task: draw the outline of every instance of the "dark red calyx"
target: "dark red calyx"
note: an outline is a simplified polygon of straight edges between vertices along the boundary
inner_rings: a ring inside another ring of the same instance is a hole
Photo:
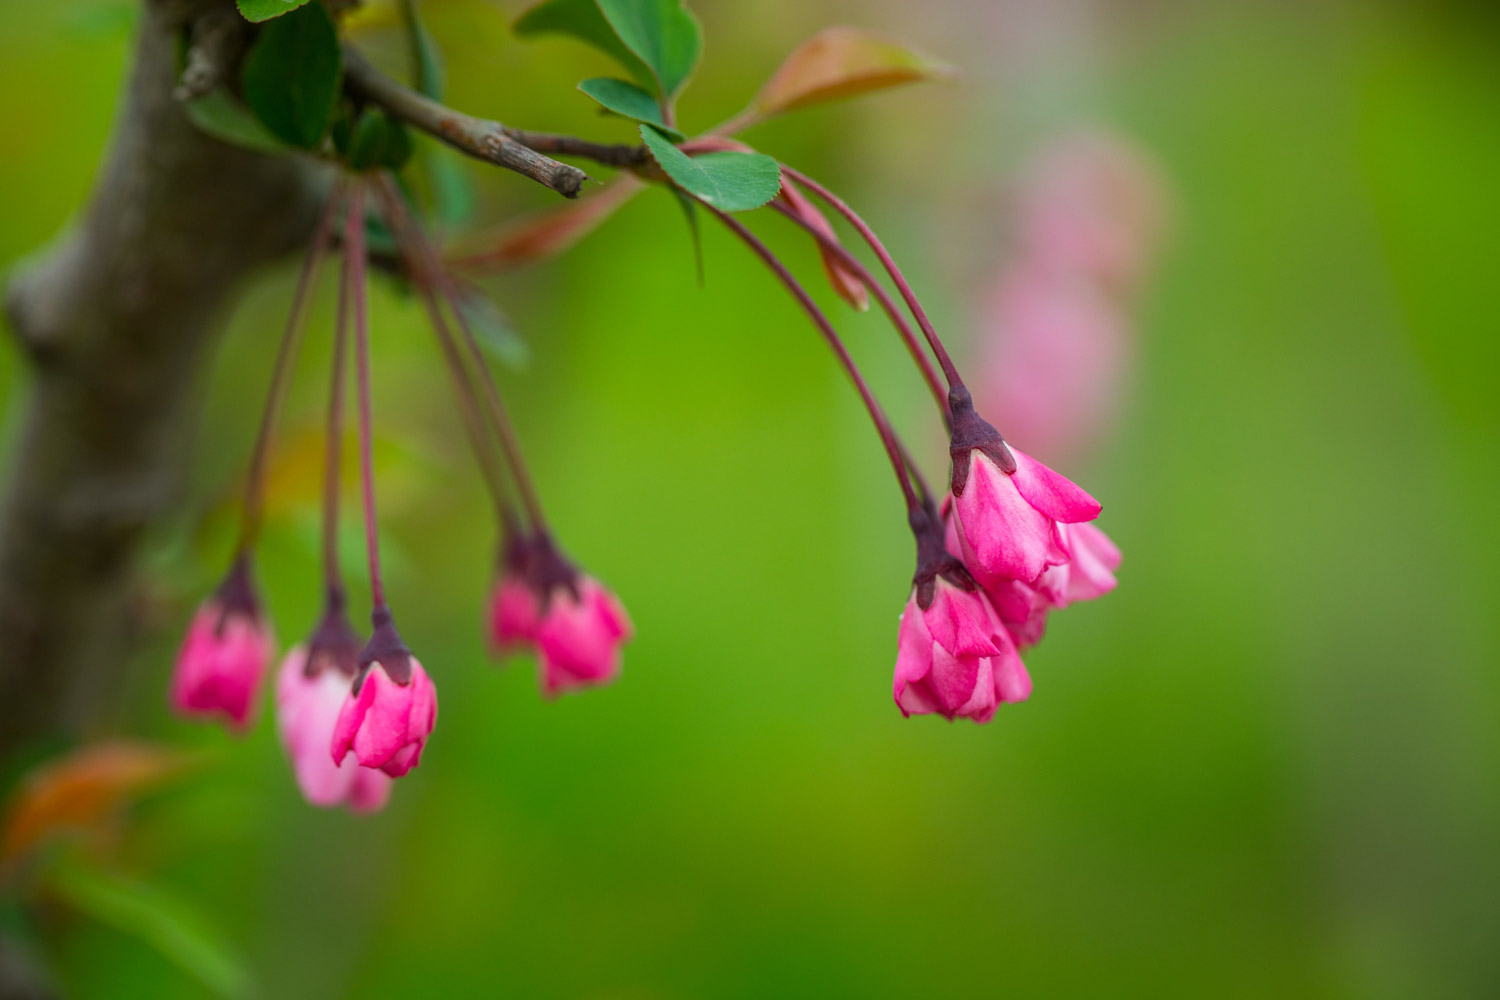
[[[955,497],[961,495],[967,483],[973,451],[978,450],[987,456],[1007,475],[1014,474],[1016,466],[1015,460],[999,431],[975,412],[971,396],[966,386],[959,384],[949,390],[949,405],[951,425],[950,454],[952,461],[950,488]]]
[[[261,615],[260,603],[253,581],[248,553],[237,554],[227,573],[215,591],[214,599],[221,611],[216,627],[216,632],[221,635],[229,618],[235,614],[257,622]]]
[[[353,693],[358,693],[373,666],[378,663],[393,681],[403,686],[411,684],[412,674],[412,655],[396,629],[390,610],[383,606],[375,609],[372,615],[373,628],[371,638],[358,657],[359,673],[353,684]]]
[[[942,522],[931,513],[930,509],[913,509],[909,515],[909,521],[917,543],[917,567],[913,577],[913,584],[919,608],[924,611],[930,607],[935,597],[937,579],[941,578],[965,591],[977,590],[977,583],[961,561],[946,550]]]
[[[335,669],[351,679],[360,672],[360,656],[364,643],[348,619],[342,589],[330,588],[321,620],[307,641],[307,654],[304,670],[306,677],[315,677],[325,669]]]

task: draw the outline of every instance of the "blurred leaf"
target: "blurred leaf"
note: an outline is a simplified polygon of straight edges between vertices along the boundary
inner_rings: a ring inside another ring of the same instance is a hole
[[[290,12],[305,4],[309,0],[237,0],[237,5],[242,15],[250,22],[263,22]]]
[[[792,52],[762,88],[749,107],[751,121],[817,103],[839,99],[912,82],[950,78],[957,72],[951,67],[887,37],[858,28],[837,26],[819,32]]]
[[[75,864],[58,865],[47,882],[53,893],[77,911],[147,943],[221,997],[245,997],[250,985],[249,973],[218,930],[199,912],[174,894],[148,884],[125,881]]]
[[[523,370],[530,365],[531,355],[529,346],[491,297],[473,285],[455,281],[452,287],[457,308],[481,345],[487,352],[513,370]]]
[[[704,268],[700,229],[698,223],[696,203],[689,195],[677,188],[670,188],[671,192],[676,198],[684,213],[690,232],[694,256],[697,277],[700,288],[704,285]]]
[[[613,78],[600,77],[587,79],[578,84],[578,89],[610,111],[637,121],[652,124],[675,141],[682,141],[683,133],[664,124],[659,103],[653,95],[633,84]]]
[[[226,143],[263,153],[284,153],[290,148],[269,131],[251,111],[225,88],[221,86],[187,103],[185,110],[188,118],[200,130]]]
[[[342,68],[342,56],[335,26],[322,3],[311,3],[265,24],[243,61],[242,89],[247,104],[274,135],[304,150],[318,147],[326,130],[337,100]]]
[[[441,100],[445,89],[445,76],[441,53],[422,20],[417,5],[417,0],[400,0],[400,12],[410,47],[413,72],[413,84],[419,92],[434,100]]]
[[[140,8],[138,4],[124,0],[96,0],[65,7],[64,29],[69,32],[85,38],[117,38],[128,37],[132,32],[139,18]]]
[[[680,0],[597,0],[599,9],[620,40],[651,69],[663,98],[668,101],[679,91],[696,66],[701,48],[701,27],[695,16],[683,7]]]
[[[642,124],[639,128],[642,138],[654,158],[674,183],[711,206],[727,212],[745,211],[762,206],[775,197],[781,185],[780,168],[775,160],[762,154],[731,152],[711,153],[693,159],[671,144],[669,140],[650,126]]]
[[[378,108],[371,106],[364,109],[355,124],[348,145],[348,163],[355,170],[387,169],[398,170],[410,159],[413,149],[411,137],[405,126]]]
[[[0,863],[11,861],[59,831],[86,828],[98,825],[129,799],[180,774],[190,761],[182,752],[148,744],[121,741],[84,746],[31,772],[22,780],[8,802],[3,832],[0,836]]]
[[[838,295],[857,310],[866,311],[870,306],[867,286],[855,274],[844,267],[835,254],[826,250],[819,241],[818,250],[830,282]],[[837,240],[836,231],[826,217],[790,180],[784,179],[781,190],[778,196],[790,209],[822,235]]]
[[[509,223],[476,243],[479,249],[458,259],[454,264],[468,270],[502,270],[551,258],[567,250],[613,215],[616,210],[644,187],[644,183],[631,174],[620,174],[593,196],[559,203]]]
[[[614,57],[641,84],[654,87],[658,84],[653,71],[623,43],[594,0],[548,0],[525,12],[513,25],[513,31],[519,38],[530,38],[550,34],[559,34],[572,36]]]

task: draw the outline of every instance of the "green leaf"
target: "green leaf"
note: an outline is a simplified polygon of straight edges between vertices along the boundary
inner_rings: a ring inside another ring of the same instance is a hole
[[[671,144],[667,138],[647,124],[638,127],[643,141],[656,161],[676,185],[713,207],[726,212],[745,211],[759,207],[773,199],[781,187],[780,166],[770,157],[755,153],[721,152],[691,158]]]
[[[298,148],[313,149],[319,145],[328,126],[338,95],[342,69],[342,54],[334,24],[322,3],[310,3],[263,26],[243,62],[242,89],[246,102],[272,134]]]
[[[578,89],[608,110],[639,122],[649,123],[676,141],[683,140],[683,133],[666,125],[662,119],[660,106],[655,96],[631,83],[612,78],[600,77],[587,79],[578,84]]]
[[[701,288],[705,283],[705,277],[701,238],[697,215],[697,204],[690,195],[675,187],[670,189],[682,209],[689,228],[692,243],[698,283]]]
[[[366,107],[356,122],[349,138],[347,160],[354,170],[399,169],[411,158],[413,147],[411,137],[404,125],[376,107]]]
[[[237,5],[242,15],[250,22],[263,22],[290,12],[306,4],[309,0],[237,0]]]
[[[608,54],[618,62],[641,84],[655,88],[657,82],[652,70],[623,43],[602,13],[594,0],[547,0],[525,12],[513,25],[513,31],[520,39],[552,34],[560,34],[574,37]]]
[[[289,147],[270,132],[246,106],[221,86],[206,94],[189,102],[185,108],[188,119],[200,130],[224,142],[262,153],[285,153]]]
[[[433,100],[441,100],[445,87],[445,73],[440,51],[421,19],[416,0],[400,0],[400,12],[410,46],[413,66],[413,83],[417,90]]]
[[[473,285],[460,283],[453,288],[455,302],[463,318],[483,349],[512,370],[521,371],[529,366],[531,358],[529,346],[510,321],[489,296]]]
[[[246,996],[251,982],[247,971],[217,931],[201,915],[177,896],[149,885],[124,881],[75,864],[59,865],[48,882],[53,891],[76,910],[147,943],[220,996],[229,998]]]
[[[701,50],[701,27],[696,18],[682,6],[680,0],[596,0],[599,9],[620,40],[651,69],[664,99],[670,100],[680,89],[695,67]]]

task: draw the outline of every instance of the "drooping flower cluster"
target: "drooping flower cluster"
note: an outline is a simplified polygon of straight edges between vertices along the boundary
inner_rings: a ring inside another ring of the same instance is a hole
[[[903,275],[868,225],[835,195],[806,176],[783,166],[783,203],[776,208],[817,240],[830,278],[841,295],[856,305],[864,301],[845,294],[848,280],[858,279],[880,302],[910,350],[939,404],[950,433],[950,491],[939,501],[928,488],[829,321],[783,264],[750,231],[726,215],[718,216],[772,269],[820,329],[860,392],[900,483],[919,556],[912,590],[901,620],[892,695],[903,713],[989,721],[1000,704],[1026,700],[1033,686],[1019,652],[1041,640],[1049,612],[1112,590],[1121,553],[1092,523],[1102,508],[1085,490],[1030,456],[1011,447],[976,411],[969,391]],[[881,261],[925,337],[937,369],[887,293],[843,247],[801,191],[811,191],[839,213],[856,229]]]
[[[369,339],[365,308],[365,192],[373,189],[404,256],[406,272],[428,309],[478,461],[504,522],[505,551],[524,555],[508,562],[495,596],[495,652],[535,649],[547,694],[610,681],[620,672],[620,646],[632,635],[629,620],[613,594],[564,559],[554,546],[500,397],[456,298],[463,290],[446,274],[389,177],[364,175],[347,179],[330,198],[309,249],[278,355],[248,479],[240,541],[229,574],[193,619],[179,655],[170,693],[173,706],[189,717],[222,717],[235,731],[246,731],[254,716],[274,647],[270,627],[251,581],[250,565],[261,525],[268,445],[300,336],[306,299],[328,246],[336,212],[343,211],[343,267],[334,344],[326,439],[323,533],[324,612],[312,635],[286,653],[275,683],[277,728],[302,796],[313,805],[370,813],[385,806],[394,781],[418,767],[438,717],[436,686],[395,628],[380,570],[373,461]],[[368,556],[372,632],[366,642],[349,622],[337,549],[344,389],[350,326],[354,344],[362,492]],[[529,528],[512,516],[506,476],[520,494]]]

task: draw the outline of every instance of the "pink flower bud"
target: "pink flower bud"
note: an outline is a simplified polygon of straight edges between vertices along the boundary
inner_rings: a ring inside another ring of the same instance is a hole
[[[526,539],[512,525],[504,547],[500,576],[491,593],[488,616],[488,634],[491,651],[497,655],[518,652],[534,640],[540,619],[540,603],[527,578],[529,547]]]
[[[173,707],[183,715],[202,717],[222,716],[235,729],[242,732],[248,728],[275,643],[252,590],[246,562],[238,560],[214,596],[198,609],[179,650],[169,696]]]
[[[1064,477],[1016,449],[1011,450],[1017,470],[1008,476],[988,453],[977,448],[953,459],[968,463],[960,490],[955,490],[951,508],[964,563],[979,582],[992,589],[1005,580],[1036,581],[1049,566],[1062,565],[1071,558],[1059,526],[1092,520],[1102,509],[1094,498]]]
[[[435,725],[437,710],[435,687],[417,659],[404,654],[404,668],[397,667],[395,672],[408,674],[400,684],[380,659],[370,663],[365,674],[344,700],[332,733],[332,760],[341,765],[352,750],[360,767],[379,769],[392,777],[400,777],[418,765],[425,744]]]
[[[383,808],[389,797],[392,779],[387,774],[346,759],[338,763],[330,758],[329,749],[343,705],[349,699],[352,677],[331,664],[314,669],[318,664],[309,662],[308,645],[298,645],[287,654],[277,675],[276,698],[278,729],[300,789],[307,803],[324,808],[346,805],[354,812],[373,812]]]
[[[580,575],[571,583],[553,587],[536,630],[535,639],[541,667],[544,692],[550,696],[569,690],[610,681],[619,673],[621,661],[620,646],[633,636],[633,627],[623,607],[613,594],[590,576]]]
[[[929,607],[920,607],[919,588],[915,588],[902,615],[892,696],[904,715],[938,713],[950,720],[963,716],[980,723],[991,720],[999,704],[1025,701],[1031,691],[1031,680],[1010,637],[982,591],[962,589],[945,578],[938,577]]]

